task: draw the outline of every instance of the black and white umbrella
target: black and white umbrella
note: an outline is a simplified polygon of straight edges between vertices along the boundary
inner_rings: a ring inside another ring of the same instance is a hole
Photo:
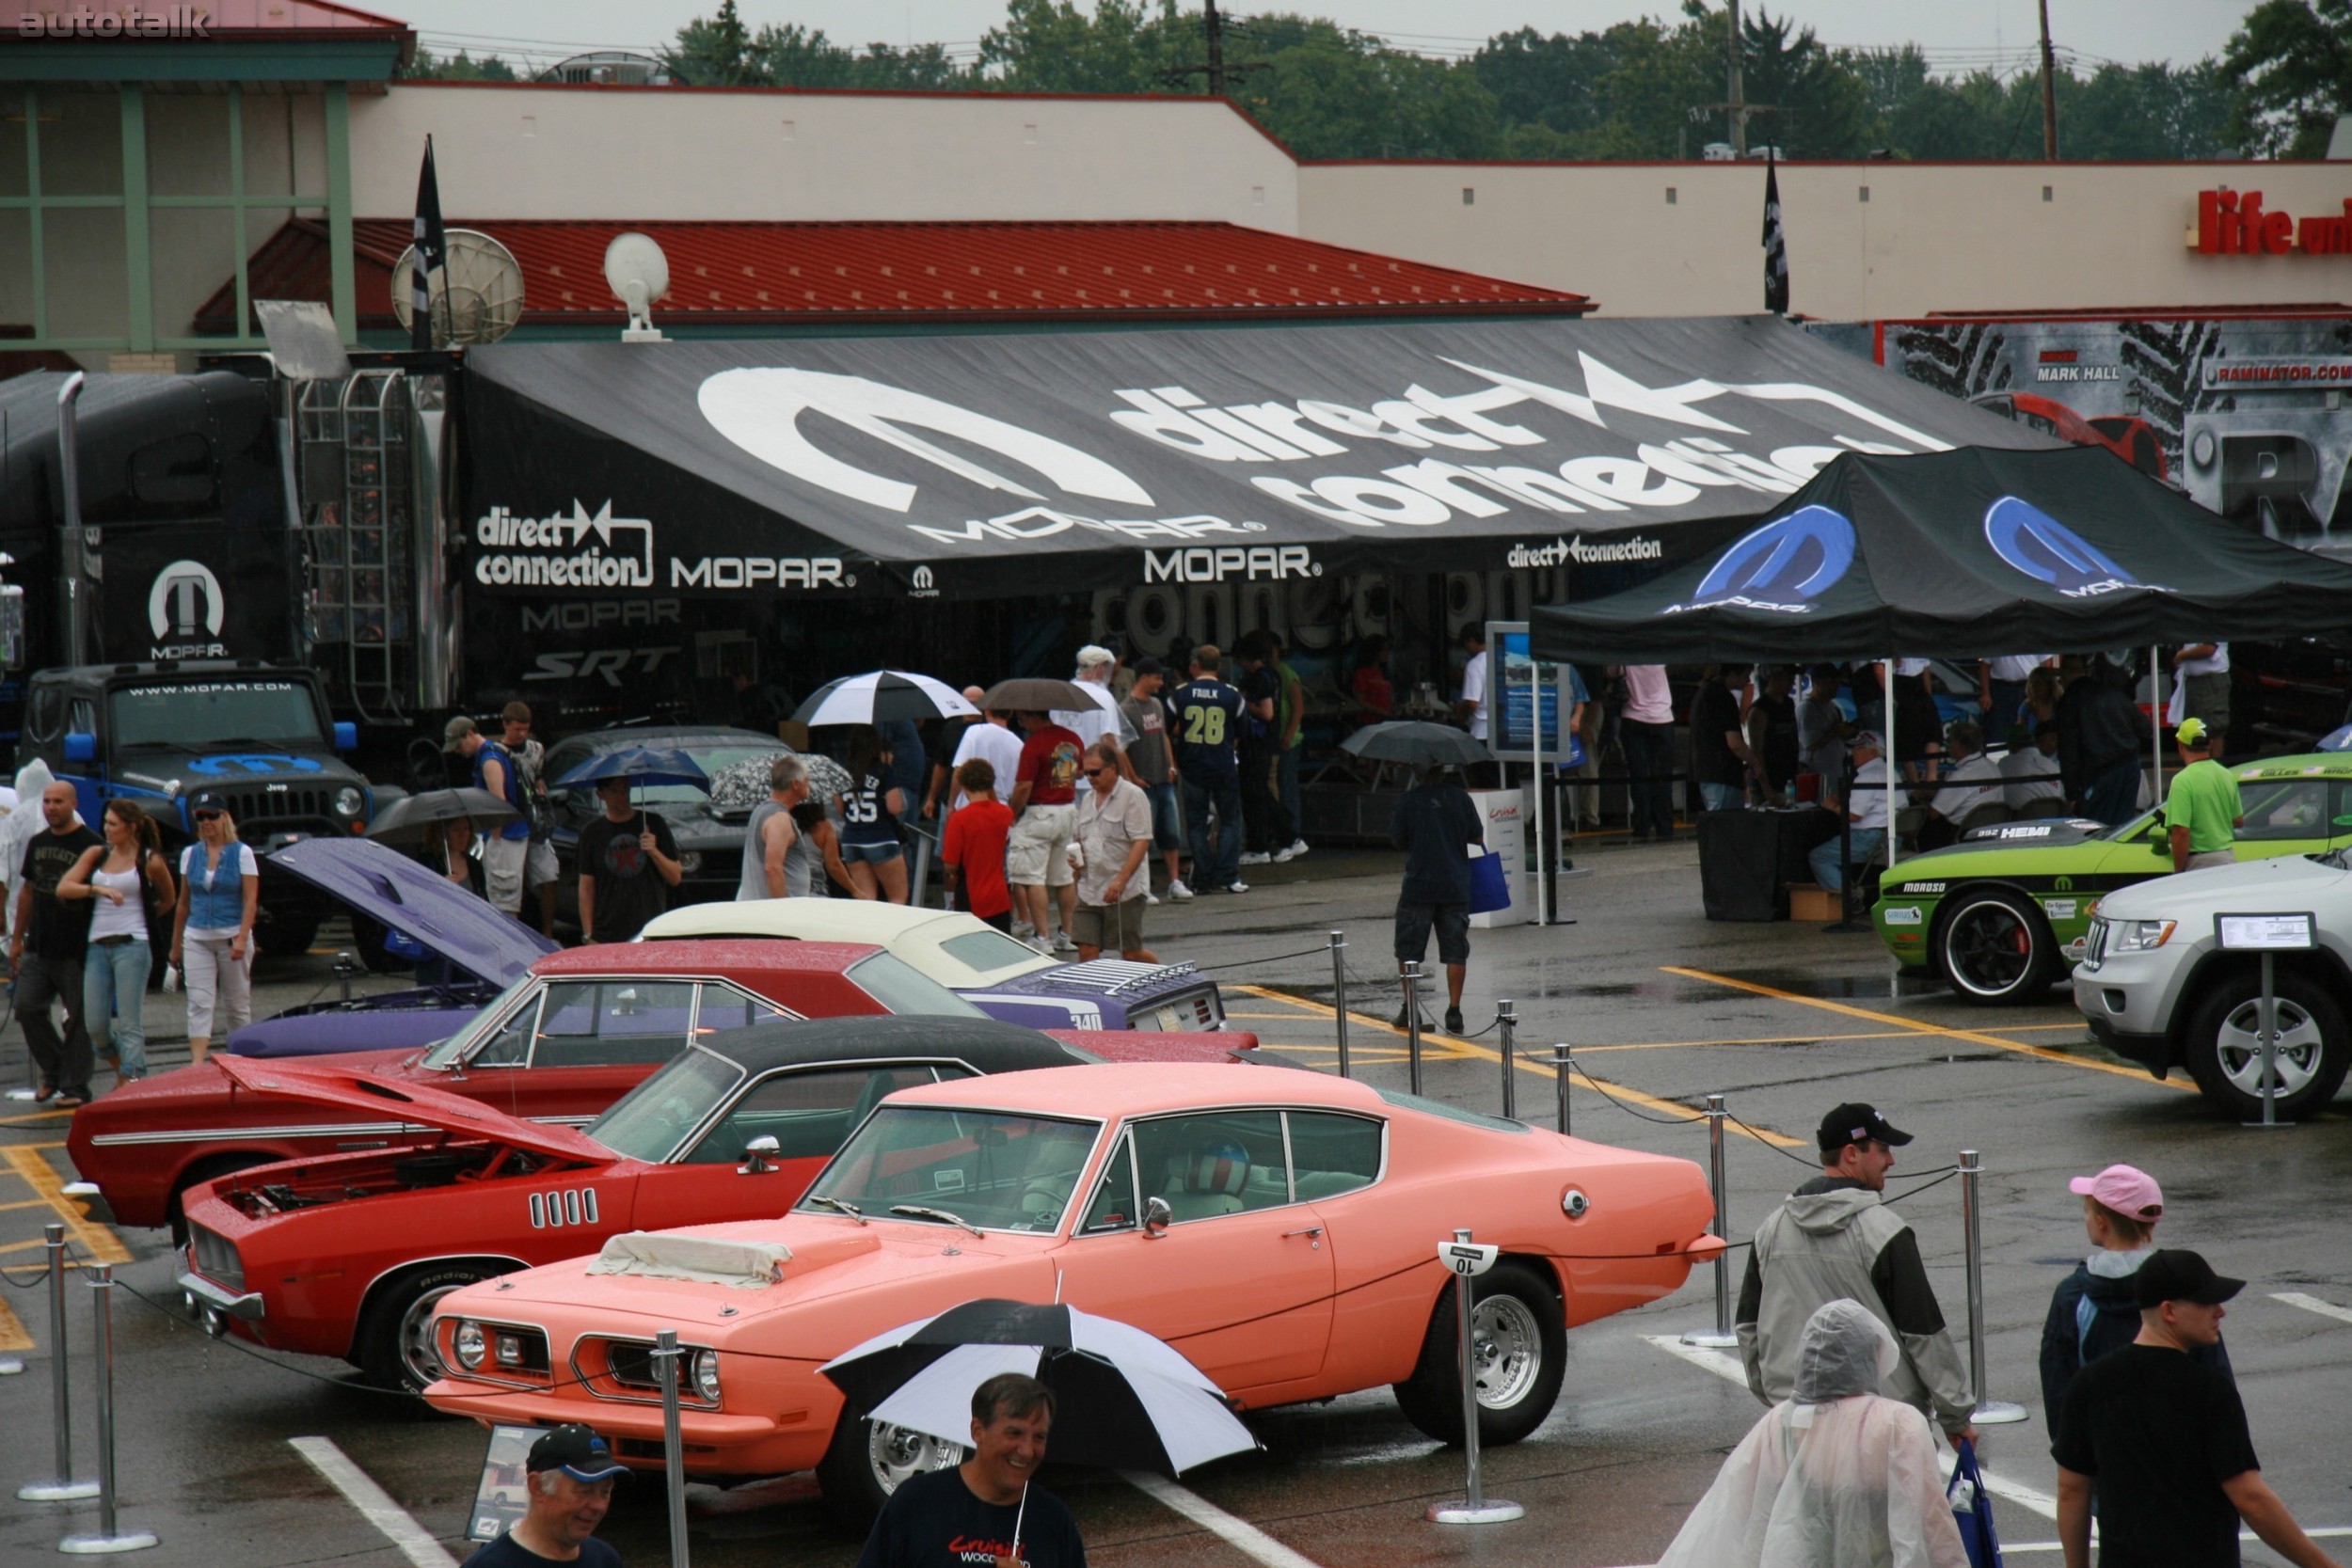
[[[914,673],[880,670],[832,681],[819,689],[797,708],[793,720],[813,728],[826,725],[874,724],[892,721],[977,716],[978,710],[956,689],[934,678]]]
[[[951,1443],[969,1443],[972,1392],[989,1377],[1010,1370],[1038,1377],[1056,1392],[1057,1403],[1052,1432],[1053,1455],[1064,1461],[1177,1474],[1214,1459],[1259,1447],[1214,1383],[1177,1350],[1132,1324],[1069,1307],[984,1298],[901,1326],[860,1344],[819,1369],[842,1390],[853,1411]]]

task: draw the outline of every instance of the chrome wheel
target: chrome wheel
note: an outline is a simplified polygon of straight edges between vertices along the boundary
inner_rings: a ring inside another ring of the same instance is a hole
[[[1496,1294],[1477,1302],[1472,1308],[1471,1326],[1472,1371],[1479,1405],[1488,1409],[1508,1409],[1525,1398],[1541,1374],[1543,1366],[1543,1339],[1537,1321],[1527,1304],[1515,1295]]]
[[[396,1329],[396,1348],[401,1367],[410,1387],[420,1390],[444,1375],[445,1369],[434,1346],[430,1323],[438,1300],[474,1281],[467,1280],[441,1286],[420,1293],[404,1311]]]
[[[868,1421],[867,1455],[877,1487],[886,1496],[919,1473],[943,1469],[961,1463],[967,1451],[963,1445],[944,1442],[935,1437],[899,1426]]]
[[[2279,1093],[2282,1098],[2302,1090],[2313,1081],[2325,1048],[2322,1031],[2311,1015],[2289,997],[2278,996],[2275,1002],[2278,1039],[2275,1059]],[[2248,998],[2225,1016],[2217,1031],[2216,1051],[2224,1076],[2239,1090],[2259,1101],[2263,1091],[2259,998]]]

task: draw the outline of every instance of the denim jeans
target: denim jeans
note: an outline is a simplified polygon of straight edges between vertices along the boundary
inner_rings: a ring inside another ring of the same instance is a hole
[[[1809,863],[1819,884],[1829,891],[1839,891],[1844,885],[1845,867],[1840,856],[1841,839],[1835,835],[1815,847],[1808,856]],[[1867,864],[1883,845],[1884,829],[1858,829],[1849,834],[1853,864]]]
[[[1700,788],[1705,809],[1708,812],[1744,809],[1746,804],[1746,792],[1744,784],[1724,784],[1702,782]]]
[[[151,969],[152,950],[144,938],[118,943],[90,943],[84,965],[84,1017],[94,1049],[103,1050],[110,1034],[121,1081],[129,1081],[147,1076],[143,1013],[146,985]]]
[[[1193,862],[1193,886],[1199,890],[1219,889],[1237,881],[1242,841],[1241,791],[1234,785],[1205,786],[1187,775],[1181,780]],[[1213,810],[1216,820],[1213,837],[1209,821]]]
[[[1300,768],[1305,748],[1303,743],[1287,748],[1280,753],[1278,765],[1279,794],[1281,804],[1290,820],[1293,841],[1303,840],[1303,800]]]

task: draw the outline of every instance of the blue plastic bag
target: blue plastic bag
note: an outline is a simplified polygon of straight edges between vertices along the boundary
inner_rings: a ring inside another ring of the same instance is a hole
[[[1947,1490],[1948,1499],[1963,1479],[1971,1484],[1972,1499],[1964,1505],[1954,1501],[1955,1520],[1972,1568],[2002,1568],[2002,1557],[1994,1528],[1990,1496],[1986,1493],[1971,1442],[1963,1440],[1957,1446],[1957,1462]]]
[[[382,944],[385,952],[396,958],[412,962],[422,962],[434,957],[432,950],[399,929],[387,927]]]
[[[1490,852],[1474,856],[1470,860],[1470,892],[1468,911],[1472,914],[1492,912],[1509,908],[1512,903],[1507,875],[1501,857]]]

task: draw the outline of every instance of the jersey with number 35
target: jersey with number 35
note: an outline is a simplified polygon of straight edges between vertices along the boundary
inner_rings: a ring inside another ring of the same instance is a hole
[[[1184,781],[1214,788],[1238,786],[1239,777],[1235,748],[1244,703],[1237,689],[1216,679],[1202,677],[1178,689],[1173,698],[1176,721],[1173,737],[1178,767]]]

